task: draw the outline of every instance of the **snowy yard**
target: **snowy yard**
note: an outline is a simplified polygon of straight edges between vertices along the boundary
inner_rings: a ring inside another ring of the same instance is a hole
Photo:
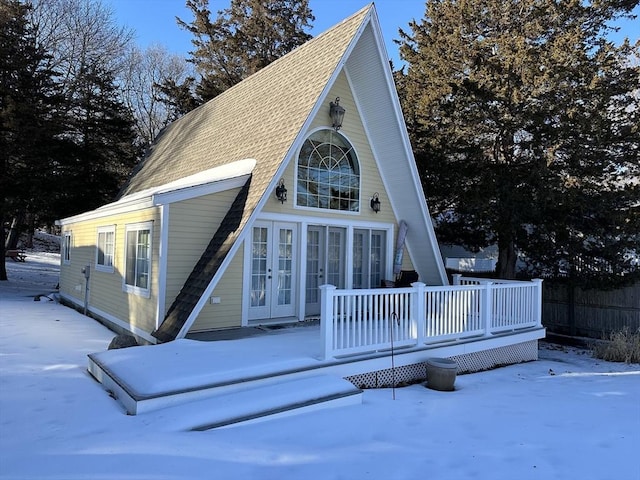
[[[174,432],[155,414],[129,416],[86,372],[87,354],[105,350],[114,334],[96,322],[52,301],[34,302],[33,295],[50,292],[56,283],[56,255],[29,254],[25,264],[8,262],[10,282],[0,282],[0,479],[115,479],[119,480],[232,479],[515,479],[640,480],[640,365],[609,363],[591,358],[587,351],[541,344],[540,361],[457,377],[455,392],[437,392],[418,385],[396,389],[394,401],[390,389],[365,391],[363,405],[326,410],[249,425],[202,432]]]

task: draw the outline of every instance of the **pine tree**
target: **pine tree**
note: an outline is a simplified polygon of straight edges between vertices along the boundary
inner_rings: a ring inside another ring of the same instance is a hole
[[[6,221],[19,228],[22,219],[48,210],[49,196],[56,179],[49,174],[55,162],[54,152],[59,132],[59,119],[57,115],[61,99],[54,82],[55,73],[46,67],[48,58],[47,53],[37,46],[35,35],[27,19],[29,7],[16,0],[0,0],[0,155],[2,159],[0,175],[0,241],[0,253],[3,259],[0,269],[0,280],[7,280],[4,261]],[[18,236],[10,235],[7,247],[15,248]]]
[[[192,41],[194,47],[189,61],[193,63],[199,75],[199,80],[195,89],[196,103],[203,103],[218,95],[292,50],[312,37],[304,31],[314,19],[308,4],[308,0],[232,0],[229,8],[219,11],[216,19],[212,21],[208,0],[187,0],[186,5],[193,12],[194,20],[190,23],[177,19],[179,25],[195,35]],[[180,99],[173,102],[182,106],[189,105],[184,100],[184,93],[190,89],[188,83],[183,83],[172,90],[180,94]],[[171,88],[166,88],[167,93],[171,94]]]
[[[98,207],[113,200],[137,161],[141,153],[136,145],[136,135],[133,117],[130,110],[124,105],[114,79],[108,71],[104,71],[99,65],[86,65],[74,79],[74,96],[67,105],[64,137],[67,141],[56,173],[59,179],[60,187],[52,205],[59,219]]]
[[[535,0],[445,0],[428,2],[423,21],[411,23],[411,35],[401,31],[401,56],[408,64],[407,71],[395,72],[424,187],[435,216],[440,241],[463,245],[472,250],[497,244],[499,253],[497,273],[501,278],[515,278],[517,256],[525,260],[531,274],[559,274],[568,272],[606,282],[629,281],[638,270],[633,264],[633,255],[640,253],[640,223],[639,206],[640,152],[639,114],[640,68],[630,60],[637,57],[640,43],[616,46],[605,37],[613,21],[631,11],[639,2],[606,0],[599,2]]]

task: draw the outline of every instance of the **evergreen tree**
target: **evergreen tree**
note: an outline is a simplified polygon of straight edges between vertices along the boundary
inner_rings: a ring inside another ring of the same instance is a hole
[[[429,0],[423,21],[410,23],[411,33],[401,32],[401,56],[408,64],[407,71],[396,72],[403,107],[426,194],[434,213],[440,241],[463,245],[472,250],[497,244],[499,253],[497,273],[501,278],[514,278],[518,255],[526,261],[531,274],[558,274],[571,272],[585,279],[609,282],[631,280],[638,270],[633,264],[633,255],[639,253],[640,153],[639,108],[640,68],[629,60],[637,56],[640,43],[616,46],[605,37],[615,20],[631,11],[639,2],[611,0],[595,2],[536,0]]]
[[[208,0],[187,0],[186,5],[193,12],[194,20],[188,23],[178,18],[178,24],[194,35],[192,42],[195,47],[189,60],[194,64],[199,75],[199,80],[195,88],[196,103],[203,103],[221,93],[307,41],[312,37],[304,31],[314,19],[308,4],[308,0],[232,0],[229,8],[219,11],[216,19],[212,21]],[[178,98],[173,102],[183,107],[190,104],[183,99],[190,86],[188,81],[178,85],[165,85],[167,94],[178,93]]]
[[[55,213],[61,218],[96,208],[113,200],[137,161],[141,153],[137,146],[134,120],[130,110],[125,106],[112,76],[98,65],[87,65],[74,79],[74,97],[68,99],[64,137],[67,141],[56,172],[60,186],[54,205]]]
[[[49,198],[56,180],[49,175],[55,163],[54,153],[59,131],[59,123],[57,115],[61,99],[54,83],[54,73],[46,67],[48,58],[47,53],[37,46],[35,35],[27,19],[30,7],[16,0],[0,0],[0,154],[2,158],[0,176],[0,254],[3,260],[0,264],[0,280],[7,280],[4,260],[5,247],[15,248],[18,236],[12,233],[5,243],[6,226],[10,223],[16,226],[14,232],[19,231],[20,220],[30,217],[32,223],[39,216],[49,211]]]
[[[115,79],[117,71],[117,55],[126,40],[118,36],[118,32],[102,21],[106,17],[80,16],[81,12],[105,13],[99,3],[80,0],[41,0],[33,7],[16,0],[0,0],[0,153],[3,157],[0,175],[2,237],[5,233],[5,225],[12,225],[7,241],[2,243],[3,247],[15,248],[19,234],[36,226],[52,225],[54,220],[94,208],[113,199],[139,156],[131,112],[122,102],[122,95]],[[88,8],[79,12],[69,6],[83,6]],[[50,45],[53,49],[45,51],[43,45]],[[58,69],[64,70],[64,75],[58,74]]]

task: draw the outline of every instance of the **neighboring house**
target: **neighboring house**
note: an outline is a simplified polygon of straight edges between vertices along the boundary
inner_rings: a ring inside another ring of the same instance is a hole
[[[188,333],[268,323],[300,321],[320,314],[321,284],[329,283],[341,289],[380,287],[382,280],[393,279],[398,225],[403,220],[408,226],[400,268],[417,271],[419,281],[431,286],[448,284],[410,145],[374,7],[370,5],[167,127],[159,136],[114,203],[60,221],[63,235],[60,286],[62,299],[83,308],[97,318],[150,342],[165,342],[184,337]],[[346,110],[340,129],[334,128],[330,111],[333,102]],[[379,211],[373,211],[373,197],[379,202]]]

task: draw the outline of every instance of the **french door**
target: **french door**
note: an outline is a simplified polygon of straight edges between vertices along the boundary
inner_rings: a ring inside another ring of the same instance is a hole
[[[320,294],[319,285],[330,284],[340,288],[345,288],[345,249],[346,229],[339,227],[330,227],[314,225],[307,228],[305,300],[305,315],[318,315],[320,311]]]
[[[252,232],[250,255],[250,271],[249,320],[289,317],[294,316],[297,292],[297,253],[296,249],[297,235],[297,229],[295,224],[280,222],[256,222]]]

